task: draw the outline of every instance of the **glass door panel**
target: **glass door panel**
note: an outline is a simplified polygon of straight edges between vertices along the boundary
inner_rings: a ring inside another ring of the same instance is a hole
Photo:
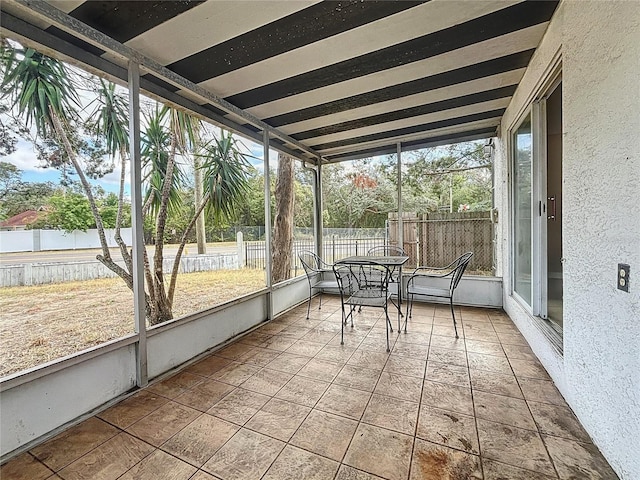
[[[531,115],[529,114],[514,133],[514,226],[514,291],[531,306],[532,304],[532,140]]]

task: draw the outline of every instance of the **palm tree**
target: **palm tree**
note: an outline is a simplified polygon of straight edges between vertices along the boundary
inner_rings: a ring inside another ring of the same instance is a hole
[[[185,185],[185,173],[177,157],[193,154],[193,146],[202,143],[194,133],[200,131],[200,121],[192,116],[168,107],[159,107],[146,118],[146,129],[142,138],[142,155],[145,191],[143,213],[155,217],[155,252],[152,265],[144,249],[146,288],[146,315],[151,326],[173,318],[172,307],[181,256],[189,234],[193,228],[199,215],[205,210],[215,218],[226,218],[234,213],[236,205],[248,190],[249,165],[236,140],[229,132],[202,146],[198,158],[205,188],[202,200],[195,208],[195,213],[183,234],[171,273],[169,289],[165,290],[162,264],[165,227],[168,214],[179,206],[182,200],[180,192]],[[27,126],[34,125],[40,137],[52,140],[61,145],[76,171],[89,201],[101,242],[102,254],[97,256],[98,260],[121,277],[129,288],[133,289],[132,255],[120,237],[126,165],[128,158],[128,106],[125,98],[118,94],[113,84],[100,80],[96,88],[98,95],[96,106],[86,124],[89,129],[103,140],[112,159],[119,155],[121,168],[118,212],[117,217],[117,240],[126,268],[114,262],[107,243],[103,225],[92,190],[68,135],[79,122],[77,109],[79,104],[72,75],[63,63],[30,49],[23,49],[3,41],[0,46],[0,59],[4,73],[0,89],[26,121]]]
[[[23,116],[27,127],[34,126],[40,138],[51,140],[61,146],[76,172],[88,200],[96,224],[103,255],[97,257],[105,266],[124,278],[126,272],[111,259],[102,221],[93,192],[70,140],[72,130],[77,123],[79,102],[73,77],[64,63],[40,53],[30,48],[15,47],[4,40],[0,46],[1,50],[0,59],[4,68],[4,76],[0,89],[12,101],[12,108],[17,109],[19,115]]]

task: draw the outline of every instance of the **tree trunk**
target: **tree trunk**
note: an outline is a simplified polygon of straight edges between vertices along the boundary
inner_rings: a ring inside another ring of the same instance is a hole
[[[202,172],[200,169],[200,161],[198,157],[198,150],[197,148],[194,157],[194,179],[195,187],[194,191],[195,197],[195,207],[197,210],[202,203],[203,197],[203,187]],[[197,249],[198,254],[206,254],[206,237],[204,212],[201,211],[197,218],[195,225],[196,229]]]
[[[274,227],[272,247],[272,281],[275,283],[288,279],[291,275],[291,268],[293,237],[294,182],[294,167],[292,158],[283,154],[279,154],[276,186],[275,190],[276,212],[274,223]]]

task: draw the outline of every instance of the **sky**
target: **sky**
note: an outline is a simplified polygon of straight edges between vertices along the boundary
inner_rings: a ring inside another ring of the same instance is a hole
[[[54,168],[42,168],[37,158],[37,154],[31,142],[19,138],[16,151],[10,155],[1,157],[0,160],[14,164],[18,168],[22,171],[22,180],[25,182],[52,182],[58,184],[61,180],[61,172]],[[263,170],[263,146],[244,138],[238,137],[243,151],[250,155],[249,162],[259,171]],[[101,186],[105,191],[117,193],[119,188],[119,168],[116,168],[114,171],[97,180],[90,180],[93,184]],[[277,161],[278,155],[276,151],[270,149],[270,165],[277,168]],[[130,194],[130,172],[127,168],[125,194]]]

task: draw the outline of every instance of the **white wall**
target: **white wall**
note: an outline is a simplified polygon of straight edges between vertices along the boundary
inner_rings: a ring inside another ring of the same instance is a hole
[[[68,250],[77,249],[100,248],[100,242],[96,229],[90,229],[85,232],[80,231],[68,232],[60,230],[36,230],[14,231],[0,231],[0,253],[49,250]],[[122,238],[128,247],[132,245],[132,228],[124,228],[120,230]],[[105,234],[109,247],[117,247],[114,237],[115,229],[105,229]],[[38,242],[35,238],[39,238]]]
[[[135,356],[135,345],[129,344],[94,357],[85,354],[86,360],[72,363],[67,367],[13,387],[7,387],[7,382],[3,383],[0,395],[2,410],[0,417],[1,457],[16,449],[36,440],[82,415],[123,394],[135,386],[136,373]]]
[[[502,191],[499,201],[503,257],[501,263],[505,288],[504,307],[523,333],[595,443],[622,479],[640,478],[640,310],[640,216],[638,212],[640,193],[640,28],[640,2],[611,1],[605,2],[568,0],[561,4],[503,119],[497,153],[496,183]],[[535,326],[529,314],[510,295],[511,274],[509,257],[508,160],[506,145],[509,129],[540,87],[557,52],[562,54],[564,143],[563,148],[563,186],[564,310],[564,355],[557,353]],[[616,290],[617,263],[631,264],[631,293]]]

